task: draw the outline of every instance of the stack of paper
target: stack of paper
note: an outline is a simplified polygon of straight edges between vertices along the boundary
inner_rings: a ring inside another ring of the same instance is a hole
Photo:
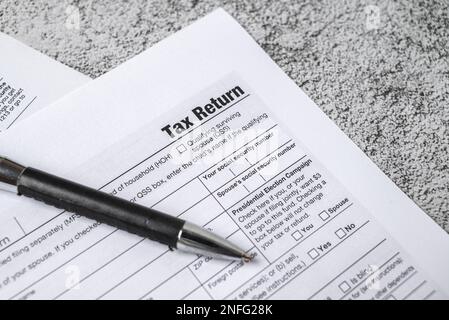
[[[96,222],[27,200],[1,194],[0,217],[0,297],[7,299],[162,299],[434,299],[447,297],[449,290],[449,236],[394,185],[320,110],[274,63],[236,21],[222,10],[217,10],[103,76],[89,83],[21,122],[15,120],[35,96],[42,97],[42,106],[88,80],[53,62],[39,65],[46,71],[46,82],[38,78],[39,70],[25,69],[30,82],[20,83],[2,70],[7,84],[16,90],[22,86],[24,97],[2,127],[14,126],[0,135],[1,153],[19,161],[205,226],[241,245],[256,258],[250,263],[232,262],[169,251],[167,247]],[[37,56],[26,59],[44,59]]]

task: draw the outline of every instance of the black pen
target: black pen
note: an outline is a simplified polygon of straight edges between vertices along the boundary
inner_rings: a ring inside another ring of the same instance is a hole
[[[78,214],[152,240],[168,245],[170,249],[178,249],[199,254],[229,257],[237,259],[251,260],[251,256],[231,242],[201,227],[178,218],[119,198],[98,190],[84,186],[30,167],[26,167],[0,156],[0,189],[35,199],[64,210]]]

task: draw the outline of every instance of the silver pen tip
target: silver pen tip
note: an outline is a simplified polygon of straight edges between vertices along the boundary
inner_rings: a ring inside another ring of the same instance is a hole
[[[253,260],[253,257],[247,253],[244,253],[242,257],[242,258],[245,262],[249,262]]]
[[[247,262],[251,261],[253,257],[230,241],[192,223],[186,222],[183,227],[178,237],[177,248],[184,251],[188,251],[208,256],[212,256],[225,257],[235,259],[242,259]]]

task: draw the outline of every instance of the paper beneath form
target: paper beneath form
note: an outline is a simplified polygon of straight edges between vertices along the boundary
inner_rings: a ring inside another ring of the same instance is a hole
[[[0,63],[0,132],[6,130],[18,121],[23,119],[31,114],[52,103],[66,94],[75,89],[88,82],[90,78],[52,59],[8,36],[0,32],[0,50],[1,54]]]
[[[164,246],[86,219],[29,201],[1,210],[1,217],[19,217],[26,235],[9,236],[0,249],[0,296],[5,299],[73,298],[184,299],[282,298],[293,299],[413,299],[446,298],[449,291],[449,241],[448,236],[409,199],[366,157],[272,61],[238,24],[222,10],[218,10],[25,121],[0,137],[3,152],[10,157],[144,205],[151,206],[205,226],[245,247],[256,258],[252,263],[227,262],[170,251]],[[27,129],[20,136],[13,133],[22,127]],[[9,231],[2,223],[1,238]]]
[[[26,45],[5,34],[0,32],[0,50],[1,54],[0,71],[0,134],[35,112],[39,111],[75,89],[88,82],[90,78],[48,57]],[[3,246],[8,240],[11,234],[18,235],[23,233],[20,223],[17,218],[13,216],[13,220],[8,219],[4,227],[8,232],[2,236],[0,242]],[[0,202],[3,209],[21,200],[0,192]]]

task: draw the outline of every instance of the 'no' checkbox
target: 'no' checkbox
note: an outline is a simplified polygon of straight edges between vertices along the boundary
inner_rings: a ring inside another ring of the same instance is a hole
[[[183,145],[185,144],[179,144],[181,145],[177,146],[177,149],[179,153],[182,153],[186,151],[188,149]]]
[[[346,232],[341,228],[337,230],[336,229],[335,233],[339,239],[341,239],[345,237],[346,236]]]

